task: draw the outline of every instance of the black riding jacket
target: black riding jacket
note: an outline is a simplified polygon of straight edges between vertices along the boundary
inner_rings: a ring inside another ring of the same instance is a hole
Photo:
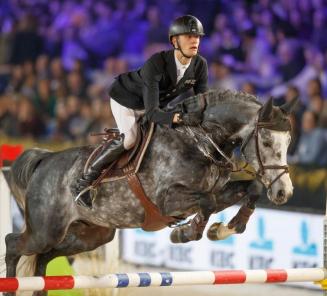
[[[109,94],[111,98],[115,100],[120,104],[128,108],[139,110],[145,109],[145,115],[149,121],[161,124],[166,124],[171,125],[174,116],[174,112],[166,112],[162,110],[168,103],[181,94],[193,88],[195,94],[202,93],[208,90],[207,79],[208,81],[208,68],[206,60],[202,56],[198,55],[192,58],[191,63],[180,80],[176,85],[177,77],[177,72],[174,54],[174,50],[169,50],[154,54],[151,58],[148,59],[144,66],[136,71],[126,73],[119,75],[109,89]]]

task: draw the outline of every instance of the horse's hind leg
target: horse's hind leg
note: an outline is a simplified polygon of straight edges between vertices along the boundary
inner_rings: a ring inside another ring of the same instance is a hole
[[[59,236],[55,237],[48,234],[43,230],[32,232],[28,226],[23,233],[12,233],[7,235],[5,240],[6,244],[6,254],[5,258],[6,264],[6,277],[15,277],[17,273],[17,265],[19,260],[23,255],[27,256],[34,255],[41,253],[46,252],[51,249],[51,246],[54,245]],[[61,237],[63,236],[66,230],[65,228],[61,228]],[[15,295],[15,293],[8,293],[4,295]]]
[[[22,249],[23,242],[26,240],[24,234],[20,233],[12,233],[7,235],[5,239],[6,247],[5,264],[6,262],[6,277],[16,277],[17,271],[17,265],[19,261],[19,260],[23,254]],[[8,296],[12,296],[16,294],[13,292],[9,292],[11,293],[4,293],[4,295]]]
[[[47,253],[41,254],[37,256],[36,266],[34,276],[45,276],[47,264],[53,259],[60,256],[68,256],[87,251],[91,251],[99,246],[109,242],[114,238],[115,232],[115,228],[106,228],[93,225],[88,225],[78,222],[80,223],[73,223],[69,229],[65,238],[61,243]],[[48,292],[44,291],[36,291],[32,296],[46,296]]]
[[[12,233],[7,235],[5,239],[6,245],[6,254],[5,258],[6,264],[6,277],[16,277],[17,271],[17,265],[22,255],[33,255],[39,253],[40,247],[36,240],[33,239],[27,230],[23,233]],[[12,296],[17,294],[13,292],[3,294],[7,296]]]
[[[18,262],[21,257],[21,251],[20,253],[18,249],[17,251],[18,246],[16,242],[19,241],[21,234],[19,233],[12,233],[7,235],[5,239],[6,247],[6,253],[5,257],[6,267],[6,277],[15,277],[16,275],[16,270]]]

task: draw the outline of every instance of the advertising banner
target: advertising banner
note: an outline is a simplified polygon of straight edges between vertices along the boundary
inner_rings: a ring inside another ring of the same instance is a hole
[[[139,229],[122,231],[123,246],[122,259],[133,263],[157,266],[162,266],[174,269],[189,270],[245,269],[296,268],[318,267],[322,266],[323,258],[323,216],[310,214],[289,212],[257,208],[247,224],[247,228],[243,234],[234,235],[223,241],[211,241],[206,238],[206,231],[213,222],[222,222],[227,223],[238,212],[238,206],[233,206],[211,217],[203,237],[200,241],[183,244],[172,244],[169,239],[171,229],[167,228],[157,232],[146,232]],[[305,284],[300,285],[312,286],[312,284]]]

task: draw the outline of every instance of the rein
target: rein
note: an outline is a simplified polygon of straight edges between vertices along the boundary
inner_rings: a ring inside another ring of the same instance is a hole
[[[270,129],[274,129],[274,122],[267,122],[259,121],[260,110],[259,109],[257,119],[255,125],[253,129],[249,134],[241,146],[241,151],[243,156],[246,161],[245,165],[242,168],[238,167],[237,163],[227,156],[217,144],[213,140],[211,135],[204,130],[202,126],[197,126],[201,132],[198,132],[189,126],[184,127],[186,131],[194,140],[197,144],[198,149],[202,152],[205,157],[218,166],[231,170],[232,173],[240,172],[244,172],[260,179],[264,176],[267,170],[283,170],[267,187],[269,190],[273,184],[285,174],[289,172],[288,165],[265,165],[263,164],[259,146],[259,131],[261,128]],[[247,160],[243,151],[245,149],[252,137],[254,137],[255,141],[255,151],[259,166],[259,170],[254,173],[246,168],[249,164]],[[210,145],[223,157],[225,161],[220,161],[211,153],[206,144]]]

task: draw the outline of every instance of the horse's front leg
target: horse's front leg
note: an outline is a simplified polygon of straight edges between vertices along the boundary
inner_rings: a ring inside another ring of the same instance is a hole
[[[199,211],[192,220],[188,223],[175,228],[171,233],[170,238],[171,242],[176,243],[185,243],[191,241],[200,240],[202,237],[205,228],[207,224],[211,214],[215,211],[216,207],[215,200],[209,195],[205,194],[201,194],[199,201]]]
[[[247,222],[248,222],[250,217],[253,213],[255,208],[255,203],[259,197],[257,196],[250,196],[246,202],[242,206],[237,213],[226,226],[221,222],[217,222],[211,225],[207,233],[207,237],[211,240],[221,240],[225,239],[234,234],[239,234],[245,232]]]
[[[226,195],[232,194],[238,199],[236,202],[242,199],[247,195],[247,198],[241,207],[238,212],[230,221],[226,226],[222,223],[215,223],[211,225],[207,233],[208,238],[211,240],[221,240],[225,239],[234,234],[239,234],[244,232],[250,217],[253,213],[255,208],[255,205],[260,196],[262,186],[256,181],[252,181],[250,182],[242,182],[238,184],[231,183],[226,186],[225,191],[221,194]]]

